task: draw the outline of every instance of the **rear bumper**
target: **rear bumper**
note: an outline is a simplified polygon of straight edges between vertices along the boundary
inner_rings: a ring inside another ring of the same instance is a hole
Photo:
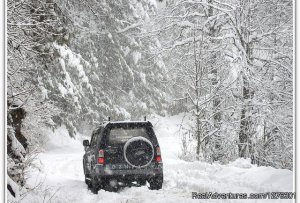
[[[144,168],[136,168],[117,170],[119,169],[111,169],[114,168],[109,165],[96,165],[96,170],[95,170],[97,178],[103,178],[107,177],[107,178],[115,176],[114,177],[140,177],[146,178],[161,175],[163,175],[163,164],[161,163],[151,163],[150,165]]]

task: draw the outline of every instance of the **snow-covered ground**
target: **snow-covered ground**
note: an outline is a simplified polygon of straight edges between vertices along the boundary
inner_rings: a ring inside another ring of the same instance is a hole
[[[161,148],[164,167],[164,180],[163,189],[158,191],[149,190],[147,186],[137,187],[125,188],[118,192],[111,192],[100,190],[97,196],[89,190],[84,182],[84,177],[82,165],[82,158],[84,151],[82,144],[82,137],[75,140],[68,137],[64,128],[61,128],[54,133],[49,133],[49,140],[44,152],[39,155],[39,159],[36,163],[41,166],[41,170],[34,169],[29,174],[28,182],[32,187],[42,183],[37,189],[27,193],[23,198],[21,202],[69,202],[73,203],[98,202],[122,202],[126,203],[155,202],[223,202],[226,200],[192,200],[192,192],[205,193],[203,192],[236,193],[290,192],[294,191],[293,186],[293,173],[288,170],[276,169],[269,167],[257,167],[250,164],[248,160],[244,160],[240,159],[227,165],[213,164],[201,162],[187,162],[179,159],[178,156],[181,147],[178,130],[183,116],[175,116],[171,117],[157,117],[152,119]],[[273,200],[230,200],[230,202],[274,202]],[[293,200],[277,200],[276,202],[293,202]]]

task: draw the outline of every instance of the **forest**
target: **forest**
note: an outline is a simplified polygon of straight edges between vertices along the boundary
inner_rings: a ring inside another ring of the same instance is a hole
[[[64,125],[69,136],[75,139],[77,134],[84,134],[110,117],[114,120],[141,120],[146,116],[156,115],[164,117],[182,114],[191,122],[182,122],[179,127],[181,143],[180,159],[190,162],[198,161],[210,163],[227,164],[239,158],[249,158],[254,165],[293,170],[294,128],[294,1],[290,0],[105,0],[78,1],[74,0],[7,0],[7,34],[7,76],[7,110],[7,147],[7,190],[14,197],[18,192],[18,188],[26,186],[27,174],[34,165],[34,159],[43,151],[47,129],[54,131]]]

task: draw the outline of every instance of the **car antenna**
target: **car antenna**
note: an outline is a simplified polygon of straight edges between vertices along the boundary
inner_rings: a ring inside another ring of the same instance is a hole
[[[146,116],[144,116],[144,121],[146,121]]]

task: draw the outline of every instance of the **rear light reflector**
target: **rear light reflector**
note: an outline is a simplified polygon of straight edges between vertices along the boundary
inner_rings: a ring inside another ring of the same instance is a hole
[[[161,154],[160,147],[156,147],[156,162],[162,162]]]
[[[102,149],[100,150],[99,151],[98,157],[104,157],[104,150]]]
[[[161,154],[160,147],[156,147],[156,153],[159,157]]]
[[[161,156],[159,155],[157,156],[156,157],[156,162],[162,162]]]
[[[104,151],[102,148],[100,151],[99,149],[98,158],[98,164],[104,164],[105,161],[104,156]]]
[[[104,158],[103,157],[99,157],[98,160],[98,164],[104,164]]]

